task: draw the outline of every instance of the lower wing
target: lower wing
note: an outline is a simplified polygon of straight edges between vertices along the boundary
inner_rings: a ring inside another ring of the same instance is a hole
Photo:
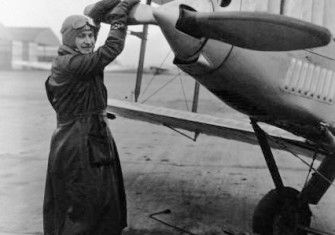
[[[250,124],[245,122],[221,118],[208,115],[177,110],[160,107],[151,106],[142,104],[110,99],[108,101],[107,111],[109,115],[115,114],[130,119],[138,120],[147,122],[185,130],[200,134],[204,134],[243,142],[251,144],[258,145],[258,140]],[[318,146],[278,128],[267,125],[261,125],[262,129],[268,134],[271,147],[278,149],[282,149],[283,145],[297,154],[301,154],[310,158],[314,153]],[[324,156],[326,153],[321,152]]]

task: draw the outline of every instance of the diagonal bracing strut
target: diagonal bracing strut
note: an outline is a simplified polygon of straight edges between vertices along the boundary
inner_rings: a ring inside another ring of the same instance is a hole
[[[281,177],[276,163],[269,144],[268,141],[266,133],[262,130],[254,119],[251,119],[251,123],[263,153],[265,160],[276,188],[279,193],[283,191],[284,185]]]

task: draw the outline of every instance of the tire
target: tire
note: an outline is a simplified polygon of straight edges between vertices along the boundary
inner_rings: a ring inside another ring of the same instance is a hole
[[[298,191],[292,188],[288,187],[284,187],[281,198],[276,189],[274,189],[269,192],[264,196],[256,207],[253,218],[253,231],[261,235],[307,235],[307,233],[298,229],[298,225],[306,226],[309,227],[311,222],[311,212],[309,208],[308,204],[303,204],[298,202],[297,196],[299,193]]]

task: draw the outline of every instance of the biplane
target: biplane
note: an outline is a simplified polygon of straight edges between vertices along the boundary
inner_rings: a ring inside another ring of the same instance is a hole
[[[192,113],[115,100],[109,100],[107,112],[121,116],[199,133],[260,145],[275,187],[261,199],[254,212],[253,221],[253,232],[263,235],[283,234],[330,234],[310,228],[311,222],[311,211],[308,205],[317,205],[330,186],[334,187],[335,171],[335,45],[330,31],[325,27],[280,14],[283,9],[285,1],[278,1],[280,9],[279,14],[259,12],[225,11],[232,1],[220,0],[187,0],[157,1],[158,7],[140,4],[133,9],[129,18],[129,24],[156,25],[160,27],[174,54],[174,64],[188,74],[222,101],[250,118],[250,129],[232,125],[219,118],[196,113]],[[295,155],[301,154],[313,158],[309,168],[314,172],[300,191],[284,185],[279,170],[272,152],[272,148],[283,148]],[[277,127],[294,135],[293,137],[272,133],[262,127],[262,123]],[[318,167],[314,167],[313,163],[316,158],[320,163]],[[138,96],[140,89],[136,85],[135,96]],[[91,7],[87,7],[84,13],[88,14]]]

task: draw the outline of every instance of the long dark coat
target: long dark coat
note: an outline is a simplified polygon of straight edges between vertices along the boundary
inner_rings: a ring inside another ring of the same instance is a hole
[[[43,216],[44,222],[44,235],[95,235],[118,234],[126,225],[126,198],[118,153],[113,138],[109,129],[105,111],[107,103],[107,92],[104,84],[103,71],[105,66],[113,60],[123,50],[126,30],[111,30],[105,44],[92,54],[85,55],[77,53],[67,46],[60,46],[59,54],[52,66],[51,74],[46,82],[46,89],[49,100],[57,114],[57,128],[53,133],[49,158],[45,191]]]

